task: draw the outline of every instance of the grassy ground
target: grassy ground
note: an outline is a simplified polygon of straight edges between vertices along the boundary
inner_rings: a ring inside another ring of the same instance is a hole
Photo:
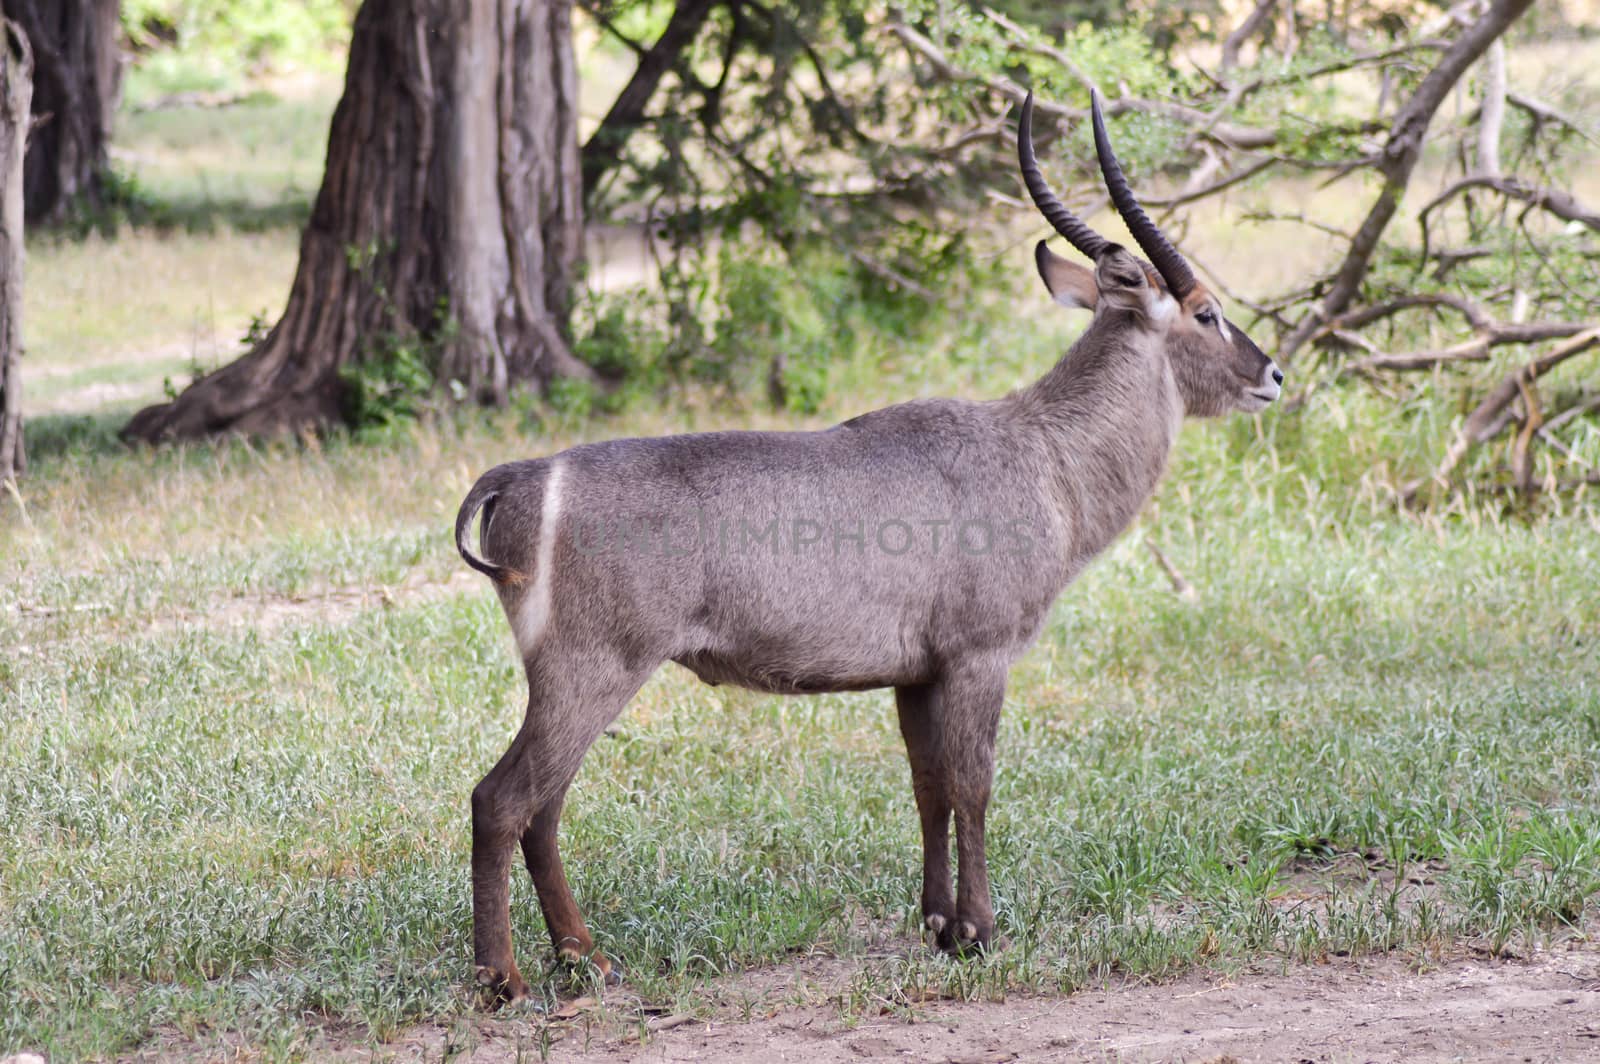
[[[811,950],[838,953],[854,972],[839,995],[845,1011],[931,985],[970,994],[1074,987],[1120,974],[1153,976],[1273,950],[1294,958],[1397,947],[1424,955],[1465,939],[1512,950],[1577,926],[1600,883],[1600,662],[1592,648],[1600,623],[1600,514],[1591,503],[1524,523],[1480,511],[1441,523],[1401,518],[1315,475],[1314,463],[1340,445],[1274,416],[1193,430],[1147,530],[1202,590],[1195,605],[1177,599],[1135,541],[1125,541],[1067,595],[1010,688],[993,816],[993,864],[1001,926],[1013,949],[989,961],[957,965],[914,948],[917,844],[906,774],[887,698],[873,694],[789,700],[701,687],[675,668],[659,676],[585,766],[564,822],[571,872],[603,947],[624,959],[634,992],[676,1008],[709,1008],[711,976]],[[240,1031],[258,1049],[292,1054],[314,1025],[352,1023],[382,1040],[410,1019],[469,1010],[466,795],[517,726],[520,685],[498,608],[486,586],[420,597],[405,589],[455,572],[446,521],[475,472],[508,455],[549,451],[578,437],[559,426],[533,433],[509,416],[495,423],[420,429],[382,446],[276,446],[45,455],[0,534],[0,686],[9,727],[0,758],[0,884],[0,1047],[37,1046],[63,1058],[110,1053],[168,1029],[206,1039]],[[536,905],[519,877],[516,932],[532,972],[545,952]],[[583,427],[589,436],[688,427],[694,417],[641,416]],[[322,606],[339,588],[396,588],[383,604],[352,613]],[[234,606],[266,599],[290,604],[272,627],[242,621]],[[1042,368],[1059,340],[1042,331],[1023,338],[1021,360]],[[984,353],[951,360],[973,393],[987,392]]]
[[[1322,392],[1300,411],[1189,428],[1174,469],[1145,522],[1068,592],[1010,686],[991,823],[992,871],[1006,953],[956,964],[916,946],[918,844],[904,757],[883,693],[788,700],[701,686],[676,668],[661,673],[587,761],[563,821],[569,873],[602,947],[627,966],[631,994],[613,1006],[620,1024],[640,1002],[677,1011],[754,1009],[721,976],[816,951],[835,955],[844,971],[830,1001],[845,1017],[908,1009],[927,989],[974,997],[1168,975],[1192,966],[1397,949],[1422,962],[1467,944],[1512,954],[1583,928],[1600,890],[1600,505],[1590,496],[1515,518],[1477,502],[1437,515],[1400,515],[1385,503],[1392,463],[1425,464],[1454,415]],[[167,1036],[213,1045],[233,1038],[271,1058],[299,1056],[319,1028],[382,1042],[419,1017],[447,1021],[470,1012],[467,795],[518,726],[519,680],[500,611],[485,583],[461,580],[446,526],[471,479],[490,464],[595,437],[777,421],[696,406],[585,423],[516,416],[434,424],[361,446],[347,440],[124,453],[109,438],[123,412],[192,362],[225,357],[255,311],[276,307],[293,269],[292,229],[254,230],[238,215],[207,232],[128,230],[116,242],[58,241],[30,247],[30,476],[0,512],[0,824],[0,1053],[27,1047],[64,1059],[110,1055]],[[1049,365],[1068,335],[1029,279],[1016,303],[1030,312],[1003,327],[980,315],[929,351],[857,351],[817,425],[910,394],[996,395]],[[513,903],[523,968],[551,998],[583,986],[540,963],[549,954],[531,888],[517,876]],[[1211,222],[1223,272],[1285,270]],[[1176,598],[1137,540],[1150,535],[1201,590],[1194,603]]]

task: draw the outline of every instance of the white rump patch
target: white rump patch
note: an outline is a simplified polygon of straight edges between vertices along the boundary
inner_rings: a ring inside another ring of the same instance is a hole
[[[546,479],[540,516],[535,570],[531,584],[525,591],[512,624],[518,647],[524,658],[536,649],[548,624],[552,601],[553,557],[562,502],[561,490],[565,466],[559,461],[551,463]]]

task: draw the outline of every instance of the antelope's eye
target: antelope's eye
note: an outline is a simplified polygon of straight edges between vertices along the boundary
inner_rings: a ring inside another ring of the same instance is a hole
[[[1195,320],[1203,325],[1211,326],[1215,325],[1217,320],[1214,312],[1211,308],[1207,307],[1197,312]]]

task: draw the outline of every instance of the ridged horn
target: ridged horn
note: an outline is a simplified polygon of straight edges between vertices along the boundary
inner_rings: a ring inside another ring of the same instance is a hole
[[[1174,297],[1181,301],[1193,290],[1197,283],[1194,275],[1184,258],[1156,226],[1137,201],[1110,144],[1103,117],[1098,92],[1091,90],[1091,107],[1094,139],[1100,167],[1113,202],[1135,240],[1165,281]]]
[[[1018,128],[1018,158],[1020,170],[1033,202],[1058,233],[1064,237],[1077,249],[1092,260],[1097,260],[1109,243],[1074,215],[1053,193],[1040,172],[1034,153],[1031,132],[1033,105],[1033,95],[1030,90],[1023,103]]]

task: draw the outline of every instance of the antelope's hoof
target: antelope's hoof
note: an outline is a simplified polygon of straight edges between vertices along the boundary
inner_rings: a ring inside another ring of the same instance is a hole
[[[485,1007],[491,1010],[529,999],[531,995],[530,987],[514,966],[508,973],[491,966],[479,965],[475,969],[475,981],[486,999]]]
[[[951,922],[944,915],[937,913],[930,913],[925,916],[923,923],[924,928],[931,938],[932,943],[940,950],[947,953],[953,952],[956,947],[955,938],[955,930]]]
[[[585,953],[569,946],[558,950],[558,960],[574,970],[592,966],[601,974],[605,986],[612,987],[619,986],[623,981],[623,974],[619,966],[597,950]]]
[[[956,923],[954,930],[954,952],[960,955],[983,953],[997,948],[1004,949],[1004,943],[993,943],[993,924],[979,924],[970,920],[961,920]]]

